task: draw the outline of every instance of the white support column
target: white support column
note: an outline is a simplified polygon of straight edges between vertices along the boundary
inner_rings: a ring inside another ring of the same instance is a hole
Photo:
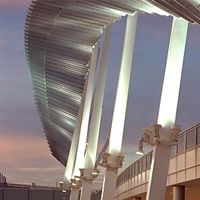
[[[185,186],[173,186],[173,200],[185,200]]]
[[[64,186],[68,188],[71,177],[72,179],[72,174],[74,169],[76,153],[77,151],[79,138],[80,128],[83,115],[83,110],[85,99],[85,93],[87,86],[87,79],[84,88],[82,100],[80,106],[79,111],[75,128],[73,136],[70,150],[68,160],[71,162],[68,162],[65,170],[64,179]]]
[[[80,135],[77,152],[74,171],[73,176],[76,175],[80,175],[79,170],[79,169],[84,167],[84,155],[86,142],[88,130],[89,120],[90,113],[91,107],[93,90],[94,84],[95,74],[98,57],[99,48],[97,44],[93,51],[93,55],[92,55],[90,68],[88,76],[88,83],[86,91],[86,97],[83,110],[83,114],[81,126],[80,131]]]
[[[75,160],[75,164],[73,169],[71,179],[75,178],[75,176],[80,176],[79,168],[83,168],[84,164],[84,156],[86,141],[88,129],[89,118],[91,106],[93,90],[95,74],[98,56],[98,43],[93,50],[89,72],[88,74],[87,85],[85,93],[85,97],[84,101],[82,117],[79,129],[80,130],[76,148],[77,148]],[[76,197],[77,190],[74,189],[74,187],[72,187],[70,198],[70,200],[78,200]]]
[[[168,56],[166,66],[165,74],[163,84],[162,92],[161,96],[159,112],[158,117],[158,124],[160,124],[164,127],[169,127],[174,124],[176,118],[176,114],[179,94],[181,79],[183,63],[186,41],[187,37],[188,21],[181,19],[174,18],[173,20],[171,34],[169,47],[168,52]]]
[[[80,200],[89,200],[91,199],[92,185],[93,180],[91,179],[83,179],[82,182],[81,195]]]
[[[71,189],[70,200],[73,199],[74,199],[78,200],[80,191],[80,189],[76,187],[72,187]]]
[[[162,141],[169,141],[170,133],[170,126],[174,125],[176,117],[177,106],[178,102],[179,91],[181,78],[184,55],[187,33],[188,24],[187,20],[174,18],[173,21],[170,42],[167,61],[165,74],[160,105],[159,113],[158,118],[158,124],[161,124],[163,128],[160,131],[160,136]],[[161,143],[163,144],[156,144],[154,147],[152,162],[149,177],[149,181],[146,200],[165,200],[165,195],[167,179],[169,165],[170,153],[171,146],[168,144]]]
[[[92,185],[93,179],[95,176],[91,173],[94,173],[95,162],[96,158],[96,154],[98,142],[99,132],[102,113],[103,100],[105,87],[106,77],[107,68],[109,53],[111,36],[111,32],[112,30],[111,25],[108,25],[105,30],[101,56],[99,74],[96,90],[94,98],[94,103],[91,120],[91,126],[89,132],[89,136],[88,147],[85,158],[85,166],[84,175],[82,183],[81,197],[80,200],[90,200],[92,189]]]
[[[122,142],[124,125],[125,119],[126,110],[130,79],[133,53],[135,38],[137,19],[138,14],[136,12],[135,15],[127,17],[127,21],[125,34],[123,51],[122,55],[121,66],[119,75],[117,91],[116,96],[114,109],[112,122],[110,135],[109,152],[104,154],[104,156],[102,159],[102,165],[106,167],[106,174],[104,180],[102,195],[102,200],[113,200],[115,195],[116,182],[118,170],[119,167],[122,167],[123,156],[120,154]]]

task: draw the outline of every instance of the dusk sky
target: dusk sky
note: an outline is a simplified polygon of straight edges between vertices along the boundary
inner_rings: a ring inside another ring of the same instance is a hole
[[[0,172],[7,176],[8,182],[30,183],[35,182],[39,184],[54,185],[56,181],[61,181],[64,173],[64,168],[50,153],[39,118],[36,108],[28,75],[24,47],[24,27],[26,14],[30,0],[0,0],[0,107]],[[168,48],[172,18],[155,15],[149,15],[139,14],[138,25],[133,61],[133,65],[124,135],[123,151],[127,153],[128,160],[134,160],[136,157],[134,153],[137,147],[142,128],[148,128],[151,123],[156,123],[161,91]],[[199,90],[200,82],[200,68],[199,64],[200,52],[200,27],[197,25],[190,25],[189,28],[184,62],[184,66],[177,116],[177,124],[181,125],[182,131],[199,122],[200,122],[200,94]],[[100,144],[100,148],[109,136],[117,80],[123,43],[123,39],[125,24],[125,18],[113,25],[113,33],[110,53],[104,105],[104,110],[101,129]]]

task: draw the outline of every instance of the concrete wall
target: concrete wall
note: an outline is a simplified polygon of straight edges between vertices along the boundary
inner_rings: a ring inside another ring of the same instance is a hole
[[[34,190],[22,189],[0,189],[0,200],[69,200],[69,198],[70,192],[68,191],[64,193],[63,194],[62,190]]]

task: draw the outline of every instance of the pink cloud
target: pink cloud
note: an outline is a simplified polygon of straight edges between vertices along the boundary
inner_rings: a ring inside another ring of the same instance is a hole
[[[31,1],[32,0],[0,0],[0,8],[3,9],[9,10],[12,11],[18,10],[22,10],[26,9],[29,5]]]
[[[56,182],[61,181],[64,173],[64,167],[55,159],[51,155],[45,138],[33,137],[11,136],[7,136],[6,133],[0,133],[0,147],[1,173],[7,176],[8,182],[12,182],[25,183],[32,184],[30,183],[35,182],[38,184],[55,186]]]

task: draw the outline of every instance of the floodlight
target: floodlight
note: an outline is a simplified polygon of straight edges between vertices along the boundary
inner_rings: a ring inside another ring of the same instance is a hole
[[[170,129],[170,133],[171,133],[170,137],[170,141],[175,141],[176,143],[178,139],[178,135],[181,131],[181,129],[179,125],[172,125]]]
[[[150,125],[153,130],[154,137],[159,138],[160,138],[160,132],[159,134],[161,127],[162,129],[162,126],[158,124],[152,124]]]
[[[138,150],[136,153],[138,155],[144,155],[143,146],[143,140],[141,139],[140,138]]]

